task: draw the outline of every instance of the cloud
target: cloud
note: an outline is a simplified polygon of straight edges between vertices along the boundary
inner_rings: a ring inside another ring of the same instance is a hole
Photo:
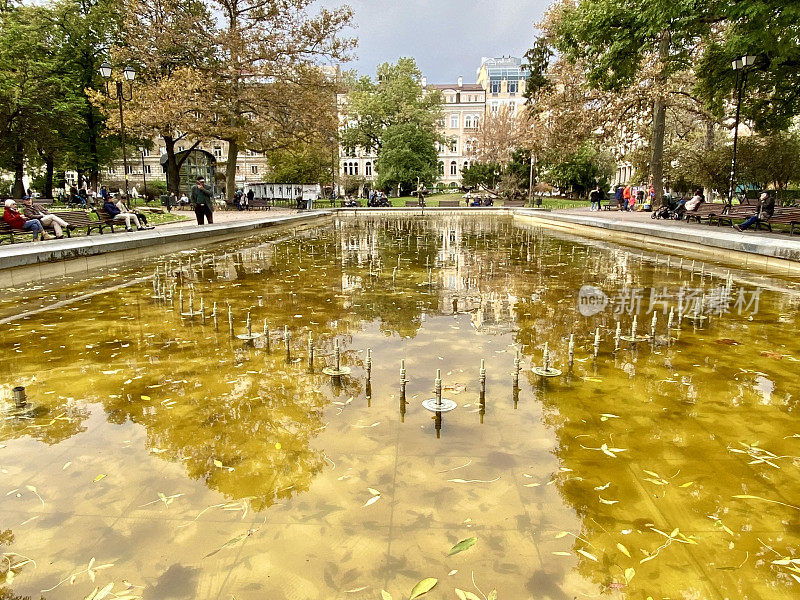
[[[377,65],[383,62],[393,62],[403,56],[413,56],[431,83],[452,83],[462,74],[466,83],[473,82],[482,57],[509,55],[520,56],[531,46],[534,33],[533,24],[541,18],[550,0],[349,0],[320,0],[316,3],[329,8],[349,4],[354,10],[357,28],[354,33],[359,39],[356,61],[343,66],[356,69],[362,74],[374,75]]]

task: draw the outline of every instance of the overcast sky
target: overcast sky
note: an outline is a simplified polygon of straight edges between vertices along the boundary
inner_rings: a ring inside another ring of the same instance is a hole
[[[473,83],[482,57],[521,56],[532,44],[534,23],[538,21],[551,0],[318,0],[321,5],[332,7],[348,4],[353,8],[356,28],[353,34],[359,38],[356,60],[343,66],[356,69],[360,73],[374,76],[377,65],[383,62],[393,62],[403,56],[413,56],[430,83],[455,83],[458,76],[462,74],[465,83]]]

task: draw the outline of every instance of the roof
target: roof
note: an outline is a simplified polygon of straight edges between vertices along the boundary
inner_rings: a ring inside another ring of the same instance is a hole
[[[464,84],[460,87],[456,84],[430,84],[426,87],[440,90],[451,89],[457,91],[467,91],[471,92],[478,91],[484,91],[483,87],[478,84]]]

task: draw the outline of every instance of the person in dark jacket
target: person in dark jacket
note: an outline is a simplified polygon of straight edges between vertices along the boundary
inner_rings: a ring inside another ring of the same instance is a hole
[[[30,195],[23,198],[24,207],[22,212],[27,219],[35,219],[39,221],[43,227],[53,227],[57,239],[63,238],[63,228],[75,229],[61,218],[51,213],[41,205],[34,203]]]
[[[192,188],[189,199],[194,209],[196,216],[198,225],[204,225],[204,218],[209,224],[213,224],[214,198],[213,200],[212,192],[205,187],[205,181],[203,177],[197,177],[197,185]]]
[[[131,224],[135,225],[137,229],[142,230],[143,228],[140,223],[137,216],[135,214],[128,212],[122,212],[113,201],[110,197],[103,205],[101,209],[111,216],[112,216],[115,221],[124,221],[126,229],[126,231],[133,231]]]
[[[5,200],[5,208],[3,216],[3,220],[11,227],[27,231],[31,231],[33,235],[33,241],[39,241],[40,234],[44,240],[51,239],[51,236],[45,232],[41,223],[38,219],[28,219],[21,214],[16,208],[16,202],[12,199]]]
[[[748,229],[752,226],[764,222],[768,222],[773,215],[774,214],[775,202],[774,198],[767,192],[763,192],[760,197],[756,212],[755,214],[740,225],[733,225],[733,228],[740,232]]]
[[[597,211],[601,210],[600,192],[597,186],[590,193],[590,211]]]

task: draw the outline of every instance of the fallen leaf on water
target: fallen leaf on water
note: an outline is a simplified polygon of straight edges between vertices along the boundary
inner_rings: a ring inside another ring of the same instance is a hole
[[[381,496],[380,495],[376,495],[367,500],[363,506],[365,507],[369,506],[373,504],[379,500]]]
[[[98,482],[106,477],[106,474],[100,474],[94,478],[93,482]]]
[[[477,538],[471,537],[460,541],[449,550],[448,557],[466,550],[473,546],[477,542]]]
[[[496,481],[500,479],[500,475],[494,479],[490,480],[475,480],[453,479],[447,480],[448,482],[461,483],[491,483]]]
[[[729,345],[733,346],[735,345],[739,345],[739,342],[735,340],[728,338],[722,338],[716,340],[716,343],[725,345]]]
[[[592,554],[584,550],[580,549],[579,549],[575,551],[595,562],[599,562],[597,558]]]
[[[465,591],[455,587],[455,592],[457,597],[461,600],[481,600],[477,595],[471,592]]]
[[[373,488],[367,488],[370,493],[374,496],[380,495],[380,492],[377,490]]]
[[[627,568],[624,573],[625,578],[626,582],[630,582],[635,575],[635,570],[632,568]]]
[[[772,358],[778,360],[784,359],[784,355],[779,353],[768,351],[761,351],[760,354],[762,356]]]
[[[367,589],[368,586],[362,586],[362,587],[346,590],[345,593],[355,593]]]
[[[457,573],[459,571],[456,569],[449,571],[448,575],[451,576]]]
[[[553,551],[552,553],[553,555],[562,556],[571,556],[573,555],[569,552],[561,551]]]
[[[621,543],[617,543],[616,545],[619,550],[626,556],[631,559],[631,556],[629,552],[626,547],[622,544]]]
[[[413,600],[418,597],[422,596],[435,587],[439,580],[435,578],[427,578],[420,581],[416,584],[412,590],[410,595],[409,600]]]
[[[393,600],[391,594],[384,590],[381,590],[381,599],[384,600]]]

